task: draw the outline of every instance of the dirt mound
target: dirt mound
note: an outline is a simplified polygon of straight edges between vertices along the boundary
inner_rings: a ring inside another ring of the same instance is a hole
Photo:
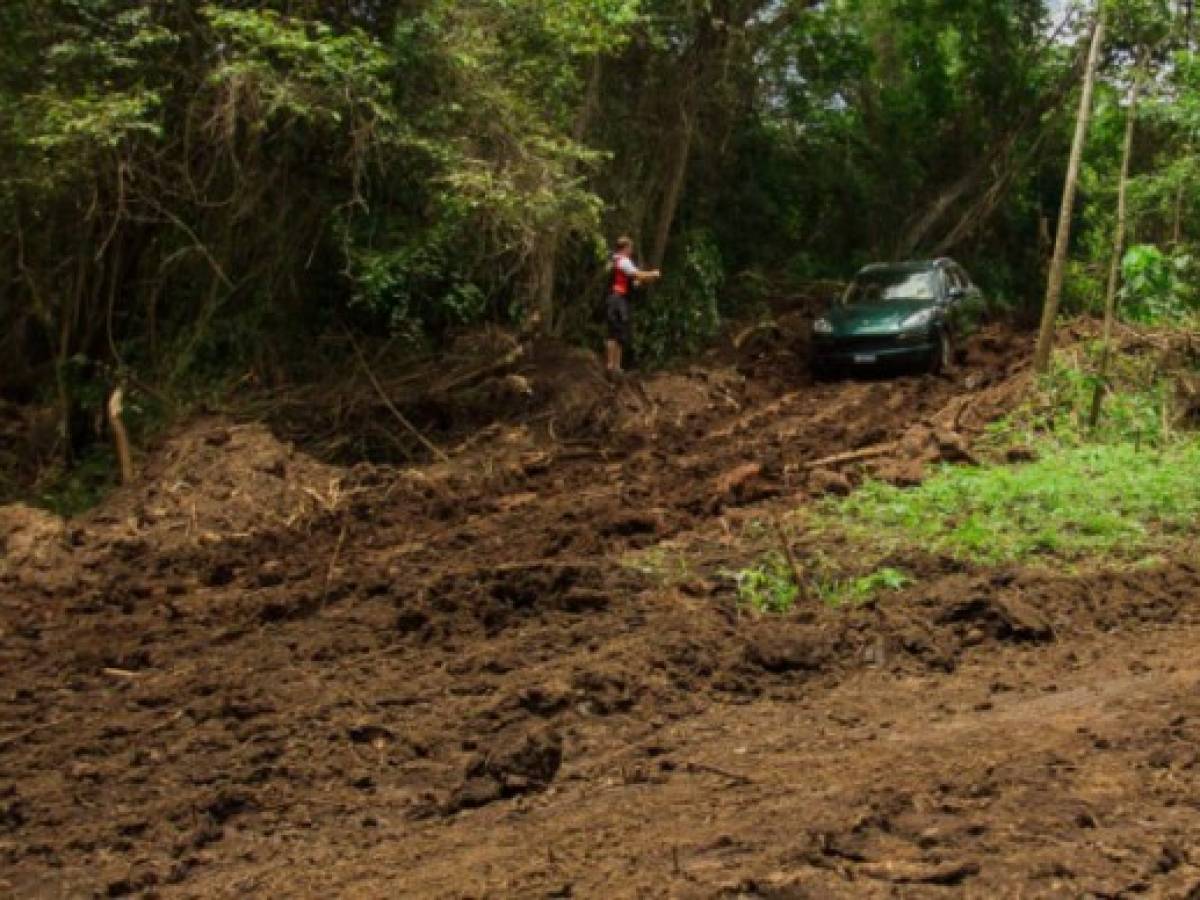
[[[21,504],[0,507],[0,583],[15,582],[28,586],[34,585],[61,560],[66,531],[65,523],[58,517],[43,510],[34,509]]]
[[[451,459],[408,469],[343,469],[316,462],[260,428],[209,420],[179,434],[100,512],[67,525],[11,510],[5,545],[18,551],[0,597],[7,683],[0,702],[0,884],[17,895],[35,895],[50,877],[65,894],[329,895],[370,877],[373,853],[416,894],[544,894],[565,889],[545,847],[562,847],[575,878],[623,842],[572,820],[571,809],[599,801],[612,811],[644,808],[660,834],[677,827],[670,809],[638,801],[688,780],[755,788],[738,760],[747,735],[710,735],[729,759],[700,759],[678,733],[714,715],[783,702],[805,734],[819,735],[825,713],[801,711],[870,672],[898,684],[966,669],[995,652],[1046,652],[1099,630],[1187,622],[1200,576],[1182,564],[1136,580],[970,572],[941,559],[910,567],[923,581],[889,603],[836,611],[806,603],[792,618],[759,618],[740,606],[718,568],[734,549],[729,524],[806,501],[812,461],[903,441],[916,423],[948,452],[1021,372],[998,336],[994,371],[973,362],[955,375],[813,385],[780,373],[754,377],[737,366],[675,372],[611,386],[580,358],[549,354],[474,377],[466,391],[515,375],[516,406],[497,405],[454,443],[435,433]],[[540,836],[496,869],[478,854],[501,853],[522,821],[537,822]],[[738,845],[712,838],[709,848],[677,861],[679,871],[740,857]],[[636,867],[610,876],[607,893],[641,890]],[[654,854],[659,846],[626,823],[631,849]],[[860,468],[822,466],[853,483]],[[668,571],[684,546],[691,571]],[[439,858],[457,862],[439,883]],[[943,414],[959,427],[938,436]],[[606,892],[583,879],[581,893]],[[906,869],[913,884],[929,872]]]
[[[160,543],[195,538],[211,541],[217,538],[242,537],[266,529],[293,528],[315,514],[336,509],[344,498],[346,471],[318,463],[280,441],[262,425],[210,420],[193,424],[166,441],[150,460],[137,483],[118,492],[101,511],[85,520],[93,526],[128,524],[142,536]]]
[[[316,462],[276,439],[265,427],[207,419],[179,431],[148,459],[138,481],[117,491],[98,510],[69,521],[19,504],[0,508],[0,540],[6,551],[0,566],[0,585],[26,587],[48,595],[98,585],[108,585],[111,600],[141,590],[147,573],[119,574],[121,564],[155,553],[172,555],[176,569],[194,568],[187,577],[211,585],[227,579],[228,564],[207,559],[202,547],[247,540],[259,534],[302,529],[313,519],[330,514],[352,498],[348,472]]]

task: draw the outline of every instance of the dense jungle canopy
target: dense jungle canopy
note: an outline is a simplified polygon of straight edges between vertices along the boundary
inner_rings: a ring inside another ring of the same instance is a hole
[[[640,310],[639,351],[650,362],[683,355],[709,340],[723,320],[808,280],[845,278],[866,261],[949,253],[968,265],[996,304],[1018,316],[1037,316],[1095,4],[1012,0],[373,0],[274,0],[266,3],[121,0],[9,0],[0,9],[0,337],[0,393],[8,401],[93,409],[120,376],[168,398],[249,372],[267,383],[335,366],[346,345],[315,339],[350,332],[428,349],[461,327],[487,322],[542,329],[580,342],[597,337],[607,246],[620,232],[634,235],[641,258],[667,273]],[[1127,85],[1140,65],[1148,74],[1132,168],[1129,233],[1161,304],[1182,298],[1200,191],[1193,148],[1200,119],[1200,70],[1193,51],[1191,2],[1124,0],[1111,4],[1096,112],[1083,171],[1066,308],[1099,307],[1111,238]]]

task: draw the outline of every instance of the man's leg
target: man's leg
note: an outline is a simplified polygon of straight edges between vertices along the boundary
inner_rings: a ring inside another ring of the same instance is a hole
[[[616,358],[617,364],[616,369],[618,373],[622,373],[626,359],[629,355],[631,332],[630,307],[628,297],[620,296],[618,305],[619,315],[615,337],[616,341]]]
[[[606,322],[608,333],[605,348],[606,372],[610,375],[615,374],[620,364],[618,343],[620,335],[621,298],[613,292],[606,299]]]

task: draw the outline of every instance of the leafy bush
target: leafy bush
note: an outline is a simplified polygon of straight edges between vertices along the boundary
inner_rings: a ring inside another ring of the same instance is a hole
[[[675,269],[668,268],[662,286],[650,294],[635,313],[635,351],[638,359],[644,363],[660,364],[670,359],[696,352],[716,335],[720,325],[719,299],[725,276],[721,252],[710,232],[694,231],[686,234],[681,242],[683,249]]]
[[[1113,355],[1110,384],[1113,388],[1105,402],[1103,415],[1096,430],[1090,429],[1087,419],[1097,382],[1094,372],[1100,348],[1096,345],[1089,348],[1086,368],[1056,355],[1051,371],[1039,379],[1037,389],[1029,400],[1009,415],[989,426],[984,446],[1001,449],[1017,444],[1040,444],[1048,442],[1053,446],[1077,446],[1091,442],[1129,442],[1137,445],[1160,446],[1168,438],[1163,429],[1163,410],[1171,386],[1156,370],[1153,358],[1133,355]]]
[[[1168,256],[1153,245],[1137,245],[1129,248],[1122,260],[1124,286],[1121,293],[1121,310],[1123,315],[1131,320],[1146,323],[1177,320],[1197,308],[1197,295],[1187,279],[1193,264],[1188,255]]]

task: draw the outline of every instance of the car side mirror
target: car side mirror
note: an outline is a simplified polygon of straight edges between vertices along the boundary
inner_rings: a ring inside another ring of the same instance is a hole
[[[962,299],[966,293],[964,289],[960,287],[951,287],[947,293],[947,299],[953,301]]]

